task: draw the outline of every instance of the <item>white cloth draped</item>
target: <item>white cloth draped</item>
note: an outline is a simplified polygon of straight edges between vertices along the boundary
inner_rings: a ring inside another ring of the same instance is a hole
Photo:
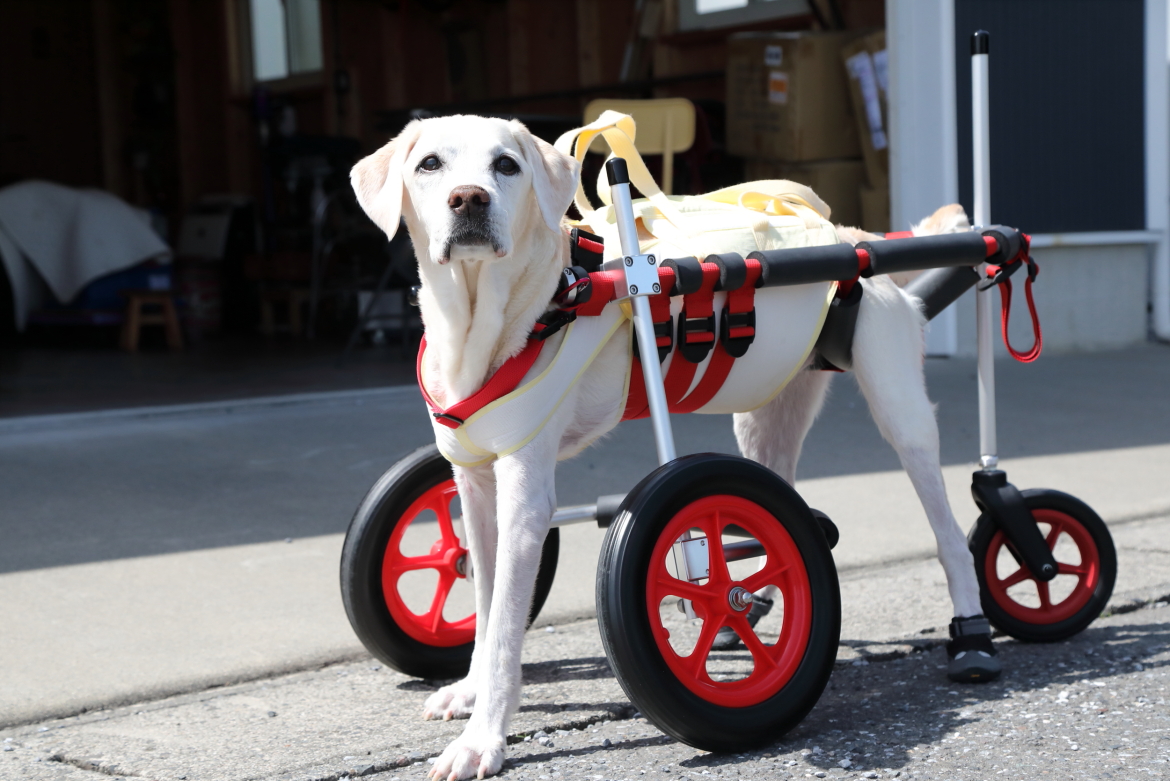
[[[42,181],[27,181],[0,189],[0,259],[12,284],[17,328],[23,330],[29,313],[40,305],[45,286],[59,302],[68,303],[88,284],[97,278],[152,258],[170,258],[170,249],[150,227],[148,214],[105,191],[76,189]]]

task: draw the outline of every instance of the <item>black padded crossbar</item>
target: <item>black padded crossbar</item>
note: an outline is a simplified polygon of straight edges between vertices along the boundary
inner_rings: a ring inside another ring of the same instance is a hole
[[[761,276],[757,286],[762,287],[798,285],[819,282],[853,279],[858,273],[858,257],[853,247],[845,243],[838,244],[751,252],[747,257],[759,261],[761,265]]]
[[[674,269],[675,275],[675,283],[670,295],[688,295],[696,292],[702,287],[703,275],[700,261],[694,257],[682,257],[684,258],[669,259],[662,261],[661,266]]]
[[[982,235],[995,238],[999,249],[993,258],[988,258],[988,262],[1002,263],[1015,258],[1022,251],[1024,244],[1022,234],[1017,229],[999,225],[992,225],[982,230]]]
[[[879,274],[959,266],[977,266],[987,258],[987,246],[981,233],[968,232],[931,236],[922,236],[873,242],[859,242],[855,249],[868,252],[870,259],[870,269],[864,276]]]
[[[927,320],[931,320],[979,281],[979,274],[974,268],[966,267],[942,268],[927,271],[910,282],[905,289],[907,293],[922,300],[924,305],[924,313]]]
[[[747,276],[747,267],[742,257],[735,253],[707,255],[704,262],[715,264],[719,269],[720,277],[715,289],[725,291],[738,290],[745,283]]]

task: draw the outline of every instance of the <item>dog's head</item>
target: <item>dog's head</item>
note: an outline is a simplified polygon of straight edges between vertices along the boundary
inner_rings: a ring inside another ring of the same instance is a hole
[[[528,231],[546,229],[556,232],[576,190],[578,163],[531,134],[520,122],[472,116],[453,116],[412,121],[397,137],[353,167],[351,181],[362,208],[390,238],[397,232],[400,216],[406,220],[421,261],[484,260],[509,257]]]

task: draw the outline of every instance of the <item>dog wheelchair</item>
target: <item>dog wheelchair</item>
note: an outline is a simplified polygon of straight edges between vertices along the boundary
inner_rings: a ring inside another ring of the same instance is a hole
[[[717,453],[676,457],[662,370],[655,360],[641,360],[641,369],[660,465],[626,495],[601,497],[594,505],[559,508],[544,544],[528,623],[535,619],[549,594],[557,564],[560,526],[591,521],[607,528],[596,580],[598,621],[605,652],[620,684],[635,707],[668,735],[705,750],[740,751],[773,741],[800,722],[817,702],[832,672],[840,635],[841,600],[832,552],[837,528],[776,474],[752,460]],[[1023,642],[1054,642],[1076,635],[1104,610],[1116,578],[1116,556],[1108,528],[1089,506],[1066,493],[1044,489],[1018,490],[996,466],[992,289],[998,286],[1008,311],[1011,274],[1027,267],[1026,293],[1037,331],[1033,350],[1012,355],[1027,361],[1037,358],[1042,342],[1029,291],[1037,270],[1028,254],[1028,235],[988,221],[986,32],[973,38],[975,102],[975,224],[972,232],[925,237],[891,234],[881,241],[787,249],[696,259],[666,260],[640,251],[625,160],[614,158],[606,163],[623,255],[601,267],[618,300],[629,300],[639,355],[655,356],[661,344],[649,298],[681,286],[685,268],[716,269],[726,290],[746,283],[741,269],[749,266],[755,286],[791,286],[822,282],[846,283],[877,274],[927,270],[907,287],[931,319],[971,287],[976,286],[981,468],[973,474],[972,495],[981,513],[968,536],[987,622]],[[368,651],[396,670],[419,678],[448,679],[466,675],[475,635],[475,611],[457,616],[448,603],[453,589],[473,574],[458,532],[457,495],[450,464],[432,444],[409,455],[384,474],[363,498],[347,533],[341,561],[342,595],[351,624]],[[816,345],[821,368],[848,369],[861,286],[834,300]],[[735,631],[748,654],[711,652],[722,627]],[[762,620],[753,615],[759,590],[774,585],[774,609]],[[724,314],[723,332],[748,327]],[[419,599],[417,584],[425,582],[426,599]],[[952,625],[953,644],[964,640]]]

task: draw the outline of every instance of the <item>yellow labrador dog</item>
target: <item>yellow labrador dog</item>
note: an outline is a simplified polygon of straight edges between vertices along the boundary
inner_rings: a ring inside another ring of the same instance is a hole
[[[573,198],[579,173],[577,162],[529,133],[521,123],[471,116],[455,116],[411,122],[395,139],[354,167],[351,180],[363,209],[391,237],[403,217],[416,251],[422,283],[419,300],[429,345],[424,358],[425,389],[435,404],[445,407],[473,395],[508,358],[523,350],[536,319],[548,310],[563,269],[569,265],[568,237],[561,221]],[[521,681],[521,647],[541,549],[556,505],[554,471],[558,458],[574,454],[614,427],[624,401],[624,378],[630,362],[628,324],[623,324],[608,340],[545,427],[522,448],[484,464],[454,468],[473,568],[477,618],[475,644],[468,677],[438,690],[424,704],[424,718],[470,718],[464,731],[437,760],[430,776],[451,780],[496,774],[504,761],[508,723],[518,704]],[[883,436],[894,445],[919,495],[935,534],[956,617],[981,613],[973,561],[947,500],[940,468],[937,424],[923,384],[923,319],[918,303],[886,277],[865,280],[854,345],[854,370]],[[734,429],[743,455],[759,461],[793,484],[802,441],[821,407],[832,373],[802,370],[767,406],[735,416]],[[957,207],[943,210],[916,229],[920,233],[951,232],[968,228],[965,215]],[[525,378],[536,376],[548,365],[565,333],[558,332]],[[843,229],[841,235],[853,243],[870,235]]]

